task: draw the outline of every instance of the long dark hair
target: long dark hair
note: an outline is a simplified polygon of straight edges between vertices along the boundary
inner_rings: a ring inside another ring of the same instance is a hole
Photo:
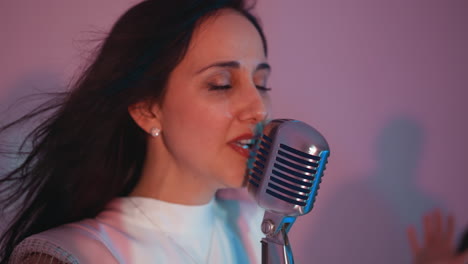
[[[139,180],[146,150],[146,134],[133,121],[127,112],[129,106],[143,100],[163,101],[166,82],[170,73],[185,55],[193,32],[203,19],[215,15],[220,8],[232,8],[243,14],[257,29],[263,41],[265,55],[267,50],[264,34],[255,17],[250,13],[250,9],[243,0],[188,0],[170,1],[148,0],[137,4],[120,17],[98,49],[94,60],[70,88],[68,92],[58,93],[49,101],[15,121],[0,128],[0,134],[23,122],[48,112],[48,117],[28,135],[16,154],[25,157],[19,166],[0,177],[0,209],[5,210],[13,205],[16,209],[11,222],[1,238],[0,263],[7,263],[15,246],[26,237],[63,224],[96,216],[112,198],[129,194]]]

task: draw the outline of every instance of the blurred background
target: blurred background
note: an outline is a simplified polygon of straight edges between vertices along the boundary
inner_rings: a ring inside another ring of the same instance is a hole
[[[468,226],[468,175],[465,168],[468,163],[468,103],[468,0],[391,0],[341,0],[259,0],[255,12],[261,18],[269,44],[269,59],[273,72],[270,82],[274,117],[294,118],[307,122],[323,133],[329,142],[332,152],[315,207],[311,213],[298,219],[290,234],[297,263],[410,263],[410,253],[405,231],[409,224],[420,226],[422,214],[436,207],[455,216],[457,234]],[[0,0],[0,121],[4,122],[18,116],[32,105],[17,99],[32,93],[63,90],[85,63],[98,39],[103,39],[113,22],[128,8],[139,0]],[[22,131],[9,134],[9,141],[16,142],[22,135]],[[7,167],[12,165],[0,160],[0,166]]]

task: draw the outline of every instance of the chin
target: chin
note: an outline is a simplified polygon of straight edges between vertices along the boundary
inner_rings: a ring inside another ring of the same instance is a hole
[[[217,174],[219,183],[225,188],[236,188],[245,187],[248,181],[248,171],[249,171],[247,167],[246,160],[232,160],[231,164],[225,164],[225,166],[220,167],[216,168],[219,174]]]
[[[242,183],[240,187],[247,187],[248,179],[248,170],[246,169],[244,173],[244,175]]]
[[[247,185],[248,179],[247,175],[247,170],[242,171],[244,172],[237,173],[234,175],[230,175],[230,176],[226,182],[225,180],[225,186],[228,188],[237,188],[246,187]]]

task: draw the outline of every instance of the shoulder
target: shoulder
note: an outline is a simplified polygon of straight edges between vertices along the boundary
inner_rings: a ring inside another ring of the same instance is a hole
[[[68,264],[73,262],[64,261],[58,258],[52,256],[48,254],[38,253],[32,253],[25,257],[20,260],[21,261],[11,260],[9,263],[33,264]]]
[[[103,240],[99,235],[97,227],[100,226],[94,220],[90,219],[61,226],[51,229],[29,237],[23,240],[15,249],[12,255],[12,263],[25,263],[26,260],[30,261],[48,257],[48,259],[58,261],[57,263],[91,263],[98,257],[106,263],[116,263],[115,259],[105,244]]]
[[[56,243],[43,239],[39,238],[35,236],[32,236],[25,239],[18,245],[15,248],[10,259],[9,263],[13,264],[26,263],[43,263],[47,261],[54,263],[74,264],[79,263],[78,259],[69,252]]]
[[[126,210],[122,199],[115,199],[106,209],[93,219],[87,219],[57,227],[29,237],[19,245],[15,251],[15,258],[23,260],[33,253],[41,253],[51,255],[56,250],[72,257],[73,261],[63,263],[146,263],[157,261],[157,263],[168,263],[175,259],[182,260],[175,263],[184,263],[191,260],[183,259],[176,247],[162,234],[141,224],[141,221]],[[24,263],[21,261],[13,263]],[[31,244],[36,245],[31,248]]]

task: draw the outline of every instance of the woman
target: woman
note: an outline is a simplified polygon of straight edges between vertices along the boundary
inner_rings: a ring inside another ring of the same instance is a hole
[[[268,99],[266,84],[270,69],[266,60],[267,48],[262,30],[242,0],[166,1],[143,1],[127,11],[117,22],[100,48],[94,61],[86,70],[70,92],[60,95],[63,100],[50,102],[17,122],[54,110],[53,114],[30,135],[34,146],[20,167],[9,173],[1,180],[3,205],[22,199],[17,214],[2,239],[2,263],[146,263],[237,263],[258,262],[260,258],[259,227],[262,212],[249,202],[215,199],[215,194],[219,189],[243,186],[249,150],[254,140],[254,127],[266,118]],[[6,193],[6,185],[15,190]],[[2,131],[11,127],[14,123],[3,127]]]

